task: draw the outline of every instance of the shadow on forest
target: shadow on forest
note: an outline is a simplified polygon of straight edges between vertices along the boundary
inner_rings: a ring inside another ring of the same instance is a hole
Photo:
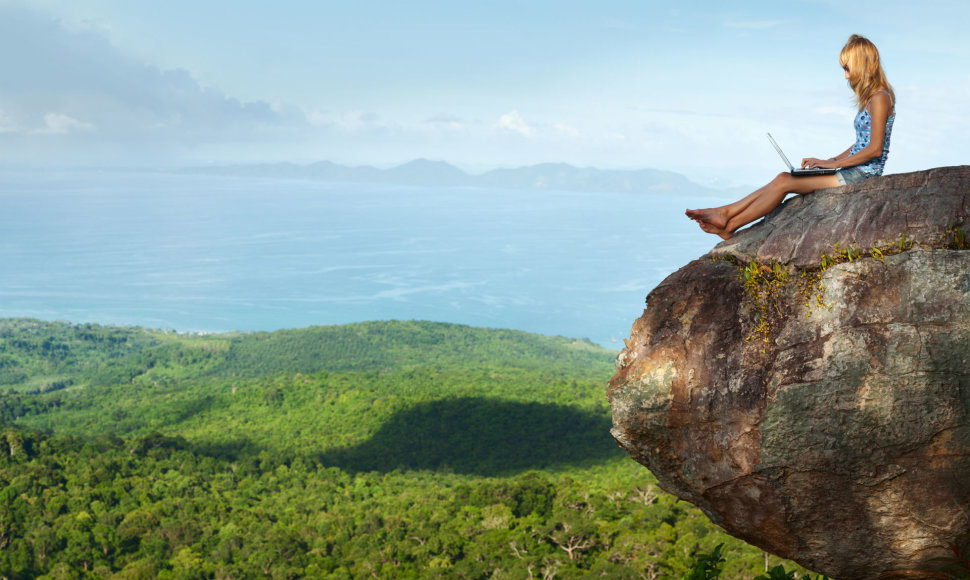
[[[349,471],[440,470],[479,475],[502,475],[525,470],[549,468],[561,465],[582,465],[624,455],[609,434],[611,422],[608,414],[585,411],[568,406],[467,397],[423,403],[396,413],[367,441],[353,447],[328,451],[318,458],[322,463]]]

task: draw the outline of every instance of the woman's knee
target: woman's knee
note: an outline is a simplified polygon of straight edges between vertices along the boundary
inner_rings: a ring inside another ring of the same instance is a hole
[[[787,192],[791,191],[798,178],[793,176],[787,172],[781,172],[772,180],[771,185],[776,189],[782,190]]]
[[[779,184],[787,184],[791,182],[792,176],[789,172],[780,172],[772,181],[772,183]]]

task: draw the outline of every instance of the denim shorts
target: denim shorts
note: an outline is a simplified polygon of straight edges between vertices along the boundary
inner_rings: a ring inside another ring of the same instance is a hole
[[[836,177],[841,185],[845,185],[862,181],[874,176],[855,167],[840,168],[836,173]]]

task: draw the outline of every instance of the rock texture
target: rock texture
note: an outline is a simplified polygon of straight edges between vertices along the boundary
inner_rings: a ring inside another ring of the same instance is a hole
[[[790,199],[771,215],[670,276],[648,295],[644,315],[634,323],[626,349],[620,353],[608,394],[613,414],[613,435],[622,447],[655,474],[664,489],[700,507],[713,521],[737,537],[836,579],[935,577],[951,540],[970,531],[970,254],[952,228],[970,228],[970,167],[961,166],[883,177]],[[738,269],[753,261],[789,272],[791,281],[773,289],[767,334],[757,334],[758,312],[741,283]],[[828,267],[818,278],[823,254],[835,255],[834,243],[862,250],[863,257]],[[801,275],[816,276],[818,299],[807,301]],[[887,255],[872,257],[872,248],[881,246]]]

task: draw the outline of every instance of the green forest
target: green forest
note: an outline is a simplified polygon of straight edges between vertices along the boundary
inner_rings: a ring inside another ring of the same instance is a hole
[[[0,321],[0,578],[212,578],[709,578],[804,577],[805,571],[725,534],[693,507],[659,490],[652,475],[618,448],[608,432],[611,424],[605,391],[616,353],[582,340],[429,322],[389,321],[261,333],[190,335],[144,329],[10,319]]]

